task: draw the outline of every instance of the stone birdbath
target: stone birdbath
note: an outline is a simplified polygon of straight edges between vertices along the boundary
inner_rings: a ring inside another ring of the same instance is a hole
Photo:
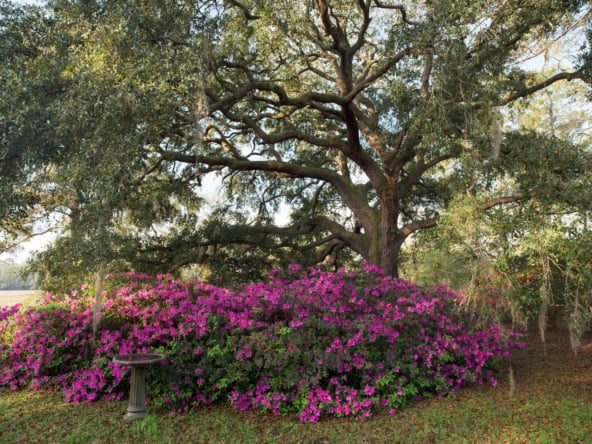
[[[129,420],[142,418],[146,415],[145,396],[145,384],[146,370],[149,365],[160,362],[165,359],[165,355],[154,353],[132,353],[119,355],[113,358],[113,362],[124,365],[128,365],[132,368],[129,404],[124,419]]]

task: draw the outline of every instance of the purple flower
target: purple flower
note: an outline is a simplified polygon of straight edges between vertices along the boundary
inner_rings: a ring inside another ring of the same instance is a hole
[[[364,393],[368,396],[372,396],[375,392],[375,388],[371,386],[365,386],[364,389]]]
[[[15,389],[31,383],[32,387],[62,388],[69,402],[93,401],[101,397],[122,399],[130,369],[111,362],[114,355],[138,352],[161,351],[169,356],[157,373],[159,378],[149,378],[155,398],[177,412],[226,399],[237,409],[262,408],[275,414],[297,408],[303,421],[317,422],[323,414],[367,417],[373,405],[386,405],[393,411],[415,397],[420,398],[426,392],[448,394],[473,380],[498,384],[492,373],[486,370],[491,359],[509,355],[510,349],[523,346],[518,337],[494,326],[473,332],[468,330],[461,315],[454,311],[458,297],[445,287],[425,290],[409,282],[387,277],[372,265],[363,264],[364,272],[357,275],[341,270],[330,274],[319,269],[291,266],[286,281],[277,270],[271,274],[267,282],[245,286],[236,292],[198,281],[178,282],[165,275],[157,278],[133,274],[118,275],[109,277],[128,281],[123,287],[105,294],[103,313],[113,327],[102,329],[96,342],[91,332],[91,296],[83,290],[61,297],[46,294],[40,308],[21,311],[17,308],[0,308],[0,334],[10,328],[12,343],[0,345],[0,384]],[[382,398],[379,393],[397,393],[394,398]]]

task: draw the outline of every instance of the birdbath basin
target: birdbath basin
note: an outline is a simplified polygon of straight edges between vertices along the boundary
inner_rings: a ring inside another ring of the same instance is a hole
[[[129,365],[132,369],[130,388],[130,393],[129,404],[124,419],[128,420],[137,419],[144,417],[146,413],[145,398],[145,384],[146,370],[149,365],[160,362],[165,359],[165,355],[154,353],[132,353],[130,354],[124,354],[114,357],[113,362],[124,365]]]

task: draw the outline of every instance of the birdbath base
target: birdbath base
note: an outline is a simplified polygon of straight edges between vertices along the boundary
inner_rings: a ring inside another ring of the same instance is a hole
[[[146,413],[145,398],[145,377],[147,367],[151,364],[159,362],[165,359],[164,355],[153,353],[134,353],[130,354],[117,355],[113,360],[113,362],[124,365],[129,365],[132,369],[129,404],[124,419],[127,420],[139,419],[144,417]]]

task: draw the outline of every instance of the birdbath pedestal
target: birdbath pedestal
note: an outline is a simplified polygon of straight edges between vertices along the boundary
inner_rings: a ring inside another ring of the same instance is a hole
[[[165,355],[153,353],[133,353],[129,354],[124,354],[114,357],[113,362],[124,365],[128,365],[132,368],[129,404],[124,419],[129,420],[142,418],[146,415],[145,396],[145,384],[146,370],[149,365],[159,362],[165,359]]]

